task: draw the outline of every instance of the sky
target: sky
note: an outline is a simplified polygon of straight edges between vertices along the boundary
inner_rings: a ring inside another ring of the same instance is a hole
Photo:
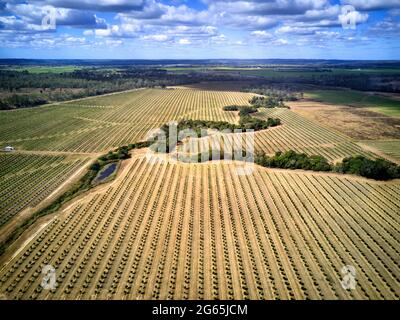
[[[400,0],[171,0],[48,0],[40,1],[0,0],[0,58],[91,59],[265,59],[273,58],[292,59],[320,59],[393,60],[400,59]]]

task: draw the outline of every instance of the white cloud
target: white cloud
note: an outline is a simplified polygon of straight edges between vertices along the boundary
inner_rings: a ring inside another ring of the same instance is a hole
[[[281,27],[276,30],[276,33],[281,34],[286,34],[307,35],[311,35],[316,33],[320,28],[318,27],[302,27],[286,25]]]
[[[107,39],[105,42],[107,46],[116,47],[123,45],[124,42],[121,40],[111,39]]]
[[[326,0],[269,0],[265,1],[255,0],[234,1],[212,0],[207,0],[204,2],[209,3],[211,11],[226,12],[244,15],[258,15],[256,16],[275,15],[301,14],[309,10],[322,8],[330,2]]]
[[[374,35],[382,37],[389,37],[393,36],[398,37],[400,36],[400,22],[397,21],[391,17],[390,17],[376,23],[371,27],[369,28],[369,32]]]
[[[264,30],[257,30],[252,32],[251,31],[251,35],[252,35],[259,38],[271,38],[272,36],[272,35]]]
[[[88,30],[84,31],[84,35],[94,35],[100,37],[113,37],[120,38],[124,37],[129,38],[133,38],[138,36],[141,30],[141,26],[134,24],[122,24],[118,25],[110,25],[105,29],[100,29]]]
[[[29,2],[33,3],[46,4],[51,5],[55,7],[62,8],[66,8],[84,10],[107,11],[121,11],[138,10],[142,10],[147,1],[143,0],[30,0]]]
[[[178,43],[182,45],[187,45],[191,44],[191,41],[190,40],[186,38],[181,38],[183,39],[179,39]]]
[[[279,46],[299,44],[318,45],[329,43],[368,41],[376,40],[380,37],[399,37],[399,25],[396,16],[400,15],[400,0],[344,0],[339,4],[333,0],[202,0],[206,5],[200,9],[194,8],[189,1],[181,0],[44,0],[0,0],[0,37],[11,46],[20,41],[37,45],[59,46],[61,41],[89,46],[124,45],[123,38],[135,38],[146,43],[146,47],[189,45],[214,48],[218,46],[263,45]],[[368,28],[360,28],[353,32],[342,30],[341,24],[346,18],[341,11],[341,4],[352,4],[358,11],[349,14],[357,24],[366,23]],[[69,27],[43,31],[41,20],[49,8],[54,7],[57,13],[57,26]],[[372,26],[366,10],[382,10],[392,18],[379,21]],[[70,38],[60,35],[60,33],[82,27],[81,37]],[[37,38],[32,37],[37,33]]]
[[[164,42],[168,40],[170,40],[169,39],[168,35],[162,34],[156,34],[152,35],[146,35],[141,38],[144,40],[150,40],[160,42]]]
[[[273,43],[273,44],[278,45],[286,45],[290,43],[285,39],[280,38],[280,39],[275,40]]]
[[[221,43],[225,43],[227,41],[227,37],[223,34],[222,34],[215,36],[211,37],[211,42],[219,44]]]
[[[347,23],[349,21],[351,21],[356,24],[359,24],[367,21],[369,16],[368,14],[361,13],[357,11],[353,11],[346,14],[340,14],[338,17],[339,22],[343,25]]]
[[[28,4],[13,4],[7,3],[4,10],[11,15],[19,17],[19,19],[27,23],[32,24],[41,25],[43,17],[45,17],[50,11],[54,11],[57,25],[71,26],[76,27],[105,28],[106,24],[105,20],[96,16],[95,14],[85,11],[71,9],[57,8],[47,5],[43,6]]]
[[[400,1],[398,0],[341,0],[341,3],[345,5],[348,4],[353,6],[358,10],[372,10],[387,9],[400,8]]]

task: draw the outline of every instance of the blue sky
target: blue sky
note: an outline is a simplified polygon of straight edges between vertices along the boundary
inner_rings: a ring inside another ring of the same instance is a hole
[[[0,58],[83,58],[154,59],[263,58],[372,59],[400,59],[400,0],[192,0],[50,0],[38,1],[0,0]],[[47,16],[54,18],[56,28],[49,28],[41,22]],[[346,22],[354,25],[355,29],[347,28]]]

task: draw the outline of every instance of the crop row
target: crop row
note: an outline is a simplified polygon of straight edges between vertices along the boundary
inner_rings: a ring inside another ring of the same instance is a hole
[[[37,205],[48,196],[74,173],[86,163],[87,159],[77,160],[66,160],[62,157],[57,156],[13,155],[9,162],[1,169],[8,173],[0,180],[0,226],[4,225],[15,215],[20,211],[28,207]],[[34,162],[29,162],[30,156]]]
[[[91,152],[99,152],[144,139],[149,130],[159,127],[172,120],[189,119],[220,120],[235,122],[239,119],[235,113],[222,111],[222,107],[231,104],[247,104],[251,94],[247,93],[191,90],[187,89],[164,90],[156,89],[147,89],[84,100],[74,103],[63,104],[50,107],[43,107],[33,110],[19,111],[15,113],[5,113],[0,121],[0,144],[11,144],[19,148],[31,150],[56,151]],[[86,105],[111,106],[107,108],[88,108],[84,105]]]
[[[163,163],[149,164],[144,156],[137,156],[131,160],[127,176],[101,192],[91,195],[56,218],[0,272],[0,291],[12,298],[49,299],[125,298],[130,299],[352,299],[397,299],[400,280],[399,253],[399,186],[394,183],[378,183],[327,174],[292,173],[260,168],[250,175],[237,176],[235,164],[219,163],[194,165]],[[351,264],[357,269],[357,290],[347,291],[341,287],[341,267]],[[57,272],[57,287],[49,292],[41,287],[41,268],[47,264],[53,265]]]

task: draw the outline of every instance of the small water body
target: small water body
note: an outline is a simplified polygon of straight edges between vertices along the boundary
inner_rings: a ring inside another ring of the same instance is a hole
[[[113,174],[117,167],[117,163],[112,163],[109,165],[104,169],[99,174],[96,180],[100,182],[104,180],[110,176],[112,174]]]

